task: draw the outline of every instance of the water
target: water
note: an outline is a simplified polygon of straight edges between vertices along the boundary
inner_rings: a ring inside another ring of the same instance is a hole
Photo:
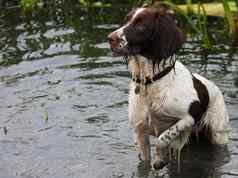
[[[194,144],[183,149],[182,156],[182,174],[177,174],[175,161],[167,169],[160,172],[154,172],[138,161],[132,139],[132,130],[128,127],[127,110],[128,84],[129,80],[127,68],[121,58],[112,57],[106,41],[106,36],[109,32],[118,27],[119,20],[130,7],[90,10],[80,9],[75,5],[68,4],[56,10],[48,8],[41,13],[32,17],[24,17],[19,8],[1,9],[0,18],[0,118],[0,178],[7,178],[19,177],[26,178],[49,178],[53,177],[62,178],[71,177],[84,178],[124,178],[179,177],[183,178],[220,177],[224,178],[238,177],[238,141],[237,137],[238,131],[238,55],[229,56],[229,48],[224,41],[224,50],[210,54],[207,60],[197,54],[197,44],[188,41],[183,51],[183,60],[190,69],[202,74],[215,82],[223,91],[231,119],[231,127],[230,142],[227,148],[212,147],[206,143]]]

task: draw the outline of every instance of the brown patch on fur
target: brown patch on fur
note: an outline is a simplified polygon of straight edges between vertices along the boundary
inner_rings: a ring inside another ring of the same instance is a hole
[[[161,60],[169,57],[176,53],[178,49],[180,49],[182,45],[185,40],[185,37],[183,33],[179,28],[171,17],[164,8],[145,8],[142,12],[138,13],[138,14],[133,20],[124,30],[125,35],[128,42],[128,48],[130,55],[141,55],[151,60],[155,63],[159,64]]]
[[[197,123],[200,121],[201,121],[202,117],[207,110],[209,102],[209,96],[208,91],[205,85],[199,80],[194,76],[192,76],[193,83],[195,90],[196,90],[199,101],[193,101],[190,105],[189,109],[189,113],[194,119],[196,124]]]

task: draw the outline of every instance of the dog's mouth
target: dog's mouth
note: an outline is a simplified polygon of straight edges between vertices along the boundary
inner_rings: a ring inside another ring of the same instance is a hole
[[[121,43],[117,45],[115,44],[113,44],[109,42],[111,51],[113,52],[113,56],[117,56],[115,57],[122,56],[127,56],[136,55],[140,54],[140,47],[138,46],[132,46],[128,45],[128,43],[121,42]]]
[[[114,32],[108,35],[108,42],[112,51],[114,56],[125,56],[136,55],[140,53],[140,45],[136,44],[131,44],[131,43],[127,41],[126,37],[123,35],[119,36]]]
[[[127,47],[123,47],[121,48],[111,48],[112,52],[113,52],[113,56],[128,56],[129,55],[129,51]]]
[[[112,51],[114,56],[127,56],[129,54],[129,50],[128,45],[126,40],[121,39],[117,38],[119,39],[114,39],[108,38],[108,43],[109,41],[110,48]]]

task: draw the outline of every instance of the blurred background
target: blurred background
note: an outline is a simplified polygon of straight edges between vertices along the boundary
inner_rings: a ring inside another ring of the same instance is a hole
[[[231,121],[230,136],[230,143],[226,148],[214,147],[205,143],[192,143],[182,151],[181,174],[177,174],[176,161],[161,172],[156,173],[138,161],[132,138],[132,130],[128,127],[127,108],[129,73],[124,61],[121,57],[113,57],[107,43],[107,34],[118,28],[125,14],[133,8],[144,5],[149,5],[156,2],[137,0],[101,0],[0,0],[0,177],[5,178],[21,177],[26,178],[67,178],[149,178],[153,177],[210,178],[225,178],[238,177],[238,52],[238,10],[237,1],[196,1],[186,0],[162,1],[165,5],[174,10],[177,17],[181,22],[181,27],[187,35],[187,41],[179,52],[178,57],[191,71],[199,73],[215,82],[221,89],[224,94]]]

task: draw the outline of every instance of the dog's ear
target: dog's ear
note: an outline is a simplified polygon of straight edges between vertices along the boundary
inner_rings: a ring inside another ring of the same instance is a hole
[[[161,10],[160,10],[155,13],[154,30],[151,40],[151,44],[150,48],[152,56],[151,55],[152,60],[156,60],[152,62],[158,63],[163,59],[167,58],[177,52],[181,47],[185,40],[185,36],[181,29],[179,28],[173,18],[163,9]]]

